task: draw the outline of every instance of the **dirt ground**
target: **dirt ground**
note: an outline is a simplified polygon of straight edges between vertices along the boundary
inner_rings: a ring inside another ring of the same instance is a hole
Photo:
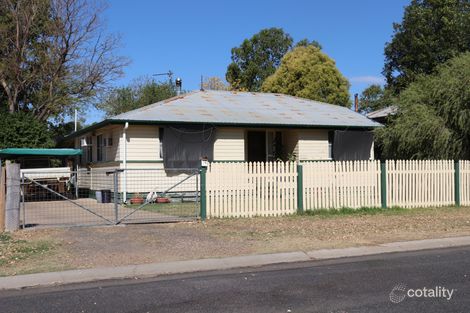
[[[447,208],[415,209],[388,213],[315,216],[299,216],[241,219],[222,219],[210,220],[205,223],[198,222],[188,223],[129,225],[121,226],[60,228],[48,229],[33,229],[16,232],[13,236],[15,240],[50,242],[52,247],[48,252],[9,264],[0,265],[0,275],[10,275],[44,271],[124,265],[167,261],[266,253],[355,246],[407,240],[470,235],[470,207],[451,207]]]

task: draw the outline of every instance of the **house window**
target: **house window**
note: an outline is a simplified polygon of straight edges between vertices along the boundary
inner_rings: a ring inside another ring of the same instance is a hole
[[[334,131],[329,131],[328,134],[328,158],[332,160],[334,159],[333,151],[334,137]]]
[[[82,154],[80,157],[80,162],[81,164],[90,163],[93,161],[92,148],[93,144],[91,136],[81,138],[81,139],[80,145],[81,143]]]
[[[104,155],[106,154],[105,149],[106,145],[103,135],[98,135],[97,138],[97,161],[100,162],[104,161],[106,156]]]
[[[164,132],[164,128],[159,128],[159,155],[162,160],[163,158],[163,140]]]

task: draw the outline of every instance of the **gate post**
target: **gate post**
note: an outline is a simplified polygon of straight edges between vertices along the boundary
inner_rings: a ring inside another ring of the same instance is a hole
[[[299,213],[303,213],[304,209],[303,202],[303,168],[302,164],[297,164],[297,170],[298,174],[297,179],[297,212]]]
[[[207,216],[206,207],[206,174],[207,168],[203,166],[201,166],[200,171],[200,177],[201,175],[200,184],[201,184],[200,188],[201,192],[200,211],[200,216],[202,221],[205,221]]]
[[[6,196],[5,221],[5,231],[17,231],[20,227],[20,165],[7,162],[6,167],[6,185],[7,189]]]
[[[382,161],[380,165],[381,172],[381,207],[383,208],[387,208],[387,189],[386,182],[387,184],[386,174],[387,176],[386,169],[386,163]]]
[[[118,224],[119,222],[119,211],[118,213],[119,207],[118,203],[119,201],[119,197],[118,178],[118,170],[115,170],[113,174],[114,190],[114,201],[115,219],[115,224]]]
[[[459,207],[460,205],[460,164],[458,160],[454,162],[454,192],[455,206]]]

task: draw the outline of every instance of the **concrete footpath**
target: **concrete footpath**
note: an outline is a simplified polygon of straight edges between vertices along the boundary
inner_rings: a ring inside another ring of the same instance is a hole
[[[396,242],[377,245],[337,249],[325,249],[306,252],[302,251],[283,253],[216,258],[169,262],[104,268],[98,268],[23,275],[0,278],[0,290],[11,289],[18,289],[30,287],[89,282],[103,280],[133,278],[141,278],[172,274],[207,271],[259,266],[295,262],[299,262],[361,256],[386,253],[401,252],[464,246],[470,245],[470,236],[457,237],[400,242]]]

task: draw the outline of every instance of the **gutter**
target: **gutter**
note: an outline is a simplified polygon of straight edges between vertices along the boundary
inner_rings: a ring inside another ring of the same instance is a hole
[[[142,120],[118,120],[108,119],[98,123],[97,123],[66,136],[62,141],[66,141],[99,128],[109,125],[124,125],[127,123],[131,123],[134,125],[172,125],[176,124],[183,125],[199,125],[204,124],[214,126],[229,126],[234,127],[257,128],[291,128],[314,129],[348,130],[371,130],[385,126],[376,122],[374,122],[378,125],[364,126],[340,125],[315,125],[293,124],[278,124],[260,123],[261,124],[250,123],[217,122],[197,121],[192,122],[182,121],[171,121],[149,120],[148,121]]]

